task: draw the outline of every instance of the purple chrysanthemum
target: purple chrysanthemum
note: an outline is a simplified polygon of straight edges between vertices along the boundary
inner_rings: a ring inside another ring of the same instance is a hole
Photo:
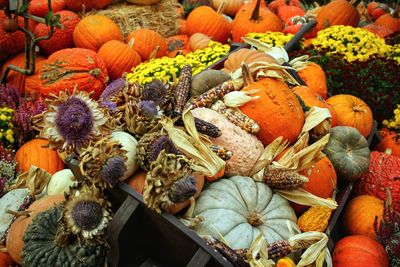
[[[166,135],[162,135],[164,136],[159,137],[155,140],[152,143],[150,147],[149,158],[148,158],[150,163],[156,160],[158,156],[163,149],[166,153],[171,154],[178,154],[178,150],[173,143],[171,139]]]
[[[120,178],[124,176],[125,170],[125,162],[123,158],[119,156],[115,156],[107,160],[100,172],[100,178],[107,182],[111,185],[113,186],[117,184]]]
[[[59,106],[56,118],[56,123],[57,129],[69,145],[80,145],[84,143],[87,139],[92,131],[94,124],[93,120],[93,116],[89,107],[83,100],[74,96],[70,96],[68,100],[64,102]]]
[[[98,203],[94,201],[83,200],[76,203],[71,213],[72,218],[76,226],[83,230],[88,231],[95,229],[101,223],[103,216],[103,211],[102,207]]]
[[[144,116],[148,118],[152,118],[158,115],[158,109],[156,103],[152,101],[151,101],[144,100],[140,102],[139,105],[140,110]]]
[[[175,203],[181,203],[186,201],[191,197],[195,195],[197,191],[197,181],[196,177],[192,175],[189,175],[177,181],[173,184],[170,192],[169,193],[169,199]]]
[[[104,90],[100,96],[100,97],[101,100],[105,100],[109,98],[111,96],[117,93],[121,90],[126,86],[127,82],[124,78],[120,78],[111,82]]]

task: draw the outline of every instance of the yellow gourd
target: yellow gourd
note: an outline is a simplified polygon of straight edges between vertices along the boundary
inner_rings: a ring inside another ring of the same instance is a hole
[[[314,231],[323,232],[325,231],[328,225],[329,221],[332,211],[331,209],[325,207],[315,206],[317,207],[312,207],[301,216],[298,220],[298,224],[302,232]]]

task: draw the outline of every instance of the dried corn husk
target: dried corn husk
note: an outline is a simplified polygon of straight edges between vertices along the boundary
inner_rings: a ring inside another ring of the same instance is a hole
[[[141,5],[122,3],[118,3],[107,7],[107,9],[91,11],[84,15],[103,15],[108,17],[116,23],[118,24],[125,39],[131,31],[141,28],[145,28],[153,30],[165,37],[176,35],[178,32],[178,13],[175,9],[179,6],[177,0],[161,0],[160,3],[151,5]]]
[[[318,232],[307,232],[295,235],[294,235],[288,239],[289,244],[293,251],[306,249],[302,255],[300,262],[296,265],[300,267],[312,265],[313,263],[317,267],[322,267],[325,261],[327,263],[327,267],[332,267],[332,261],[331,256],[327,247],[328,237],[326,234]],[[265,239],[261,234],[254,241],[246,254],[247,259],[251,267],[271,267],[275,266],[275,263],[269,259],[268,252],[268,245]],[[291,229],[289,224],[288,227]]]
[[[256,89],[255,90],[247,91],[248,92],[242,91],[234,91],[227,94],[223,97],[223,101],[227,107],[239,107],[255,99],[259,99],[259,96],[251,96],[251,95],[256,93],[260,90]]]
[[[16,180],[15,184],[14,184],[8,188],[10,191],[14,189],[23,188],[27,188],[29,191],[31,196],[36,196],[41,194],[49,182],[52,176],[51,174],[46,171],[42,169],[32,165],[29,170],[23,173],[16,178]]]
[[[186,131],[173,126],[173,121],[167,118],[160,123],[168,133],[168,134],[175,146],[186,155],[194,161],[191,167],[195,171],[200,172],[208,176],[214,176],[221,170],[225,168],[226,163],[214,153],[206,142],[211,144],[207,137],[199,134],[195,127],[194,119],[190,111],[188,109],[183,112],[182,117],[185,125]]]

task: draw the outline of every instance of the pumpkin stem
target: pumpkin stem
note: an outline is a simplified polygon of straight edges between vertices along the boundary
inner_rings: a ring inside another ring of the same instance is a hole
[[[226,0],[222,1],[217,10],[217,13],[221,15],[223,13],[225,5],[225,1]]]
[[[359,6],[357,5],[362,1],[360,0],[356,0],[355,3],[354,1],[352,5],[355,7]]]
[[[242,69],[242,73],[244,84],[245,87],[251,84],[252,83],[254,83],[254,79],[252,75],[249,67],[246,63],[242,63],[241,67]]]
[[[157,54],[160,49],[160,47],[158,44],[151,53],[148,60],[151,61],[149,60],[155,59]]]
[[[259,226],[263,224],[264,224],[264,223],[263,219],[261,215],[257,213],[252,213],[248,215],[247,220],[249,224],[255,227]]]
[[[250,20],[254,21],[258,21],[260,17],[259,11],[260,9],[260,4],[261,0],[257,0],[257,2],[251,16]]]
[[[129,44],[127,44],[129,48],[133,48],[133,47],[135,43],[135,38],[131,38],[128,43]]]
[[[366,113],[366,112],[363,108],[358,106],[354,106],[353,109],[353,111],[357,112],[361,112]]]
[[[32,211],[27,211],[29,210],[23,211],[12,211],[14,210],[7,209],[7,213],[8,213],[16,217],[24,216],[28,217],[30,216]]]

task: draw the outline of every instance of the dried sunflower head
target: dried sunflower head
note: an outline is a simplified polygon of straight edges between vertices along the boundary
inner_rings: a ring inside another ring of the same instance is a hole
[[[127,159],[126,155],[126,151],[122,149],[122,145],[118,141],[114,140],[110,137],[106,137],[94,143],[90,143],[88,147],[84,149],[79,156],[81,173],[90,180],[90,182],[98,185],[102,188],[112,187],[118,183],[120,178],[123,177],[127,167],[126,164]]]
[[[63,209],[63,224],[65,228],[68,231],[76,235],[81,239],[92,239],[96,237],[103,236],[111,219],[110,208],[111,204],[107,201],[104,198],[101,194],[100,190],[95,187],[85,187],[80,189],[76,188],[72,189],[70,195],[66,195],[66,200]]]
[[[93,100],[87,92],[79,91],[75,89],[72,93],[62,92],[57,96],[53,95],[50,98],[46,99],[47,109],[46,111],[33,117],[34,128],[40,132],[39,136],[49,140],[49,146],[54,149],[58,149],[61,152],[66,151],[70,153],[74,150],[78,151],[87,145],[91,140],[95,140],[111,133],[108,122],[109,118],[104,109],[100,107],[97,101]]]

